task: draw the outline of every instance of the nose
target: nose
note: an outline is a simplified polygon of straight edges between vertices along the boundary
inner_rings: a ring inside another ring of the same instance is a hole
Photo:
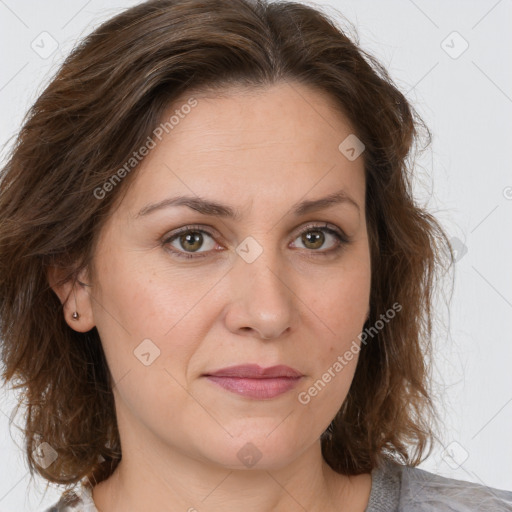
[[[292,273],[286,271],[283,264],[278,264],[276,259],[270,255],[270,251],[264,251],[255,261],[248,263],[241,258],[235,263],[235,268],[229,273],[230,279],[231,299],[225,319],[226,325],[231,332],[239,334],[248,334],[267,340],[279,338],[295,330],[299,319],[299,299],[293,292],[292,286],[287,281]]]

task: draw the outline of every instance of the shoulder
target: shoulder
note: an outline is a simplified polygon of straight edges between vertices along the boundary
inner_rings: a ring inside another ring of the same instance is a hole
[[[58,502],[41,512],[98,512],[94,504],[90,488],[80,484],[74,489],[64,491],[61,496]]]
[[[379,512],[383,511],[404,512],[467,512],[471,511],[488,512],[512,512],[512,492],[493,488],[470,482],[445,477],[417,468],[403,465],[388,459],[372,471],[372,488],[368,505],[366,512]]]

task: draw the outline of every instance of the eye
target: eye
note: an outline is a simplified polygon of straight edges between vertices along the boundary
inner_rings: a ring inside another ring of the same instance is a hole
[[[325,224],[321,226],[315,225],[306,226],[296,239],[302,243],[306,249],[310,249],[324,256],[340,250],[342,246],[350,242],[343,232],[334,226],[332,228]],[[330,249],[320,251],[319,250],[330,237],[333,242]]]
[[[163,246],[168,246],[173,255],[182,258],[201,258],[207,256],[214,248],[216,244],[213,238],[215,235],[202,228],[194,226],[185,226],[173,234],[162,241]],[[349,243],[349,239],[340,229],[333,225],[312,225],[306,226],[295,240],[300,240],[306,250],[319,256],[327,256],[342,249],[343,246]],[[319,250],[329,238],[332,240],[331,247],[326,250]],[[198,250],[204,247],[205,236],[211,240],[205,249],[202,251]]]
[[[204,257],[203,255],[199,256],[195,256],[194,253],[202,252],[200,253],[208,252],[208,246],[206,251],[199,251],[199,248],[204,244],[205,235],[211,239],[210,250],[215,246],[215,242],[213,240],[213,235],[203,229],[196,228],[193,226],[186,226],[162,242],[165,245],[171,244],[173,254],[179,257],[192,258]],[[176,245],[172,246],[174,242]],[[192,251],[190,253],[186,251]]]

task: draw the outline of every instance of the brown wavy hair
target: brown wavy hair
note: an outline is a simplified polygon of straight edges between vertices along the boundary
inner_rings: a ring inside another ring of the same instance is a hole
[[[361,349],[354,378],[346,400],[321,439],[323,457],[336,472],[353,475],[371,471],[386,456],[415,466],[432,453],[437,417],[431,389],[431,355],[434,312],[431,301],[442,271],[452,267],[453,255],[447,236],[433,216],[419,206],[412,193],[413,166],[421,139],[430,144],[431,132],[376,59],[361,49],[330,16],[320,10],[298,3],[261,0],[161,0],[142,3],[111,18],[77,44],[27,114],[2,171],[0,186],[0,330],[3,379],[22,391],[16,411],[23,405],[26,409],[24,428],[25,450],[31,477],[35,471],[49,481],[69,486],[86,477],[95,484],[111,476],[122,456],[110,375],[96,327],[85,333],[76,332],[65,323],[62,304],[48,283],[48,269],[58,266],[65,275],[62,282],[76,279],[81,269],[93,263],[94,247],[103,224],[135,174],[136,168],[99,201],[95,194],[157,127],[166,108],[185,92],[208,90],[220,92],[233,85],[264,87],[283,82],[305,84],[330,96],[366,146],[363,154],[366,179],[366,212],[370,246],[372,279],[369,317],[364,328],[373,326],[393,303],[399,303],[403,309]],[[59,454],[46,469],[38,465],[33,451],[44,440]]]

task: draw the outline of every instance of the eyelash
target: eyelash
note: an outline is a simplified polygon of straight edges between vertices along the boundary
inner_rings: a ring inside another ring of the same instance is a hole
[[[324,231],[332,235],[336,238],[336,247],[333,248],[326,251],[312,250],[307,252],[319,253],[315,255],[326,257],[341,250],[346,245],[350,243],[350,239],[340,230],[336,228],[330,228],[328,223],[321,225],[308,225],[298,234],[296,238],[310,231]],[[185,226],[163,240],[162,245],[166,246],[182,235],[191,232],[196,232],[205,233],[213,239],[215,235],[199,226],[189,225],[191,226]],[[190,259],[196,259],[206,257],[210,251],[208,251],[201,253],[187,253],[173,249],[169,249],[171,253],[179,258]]]

